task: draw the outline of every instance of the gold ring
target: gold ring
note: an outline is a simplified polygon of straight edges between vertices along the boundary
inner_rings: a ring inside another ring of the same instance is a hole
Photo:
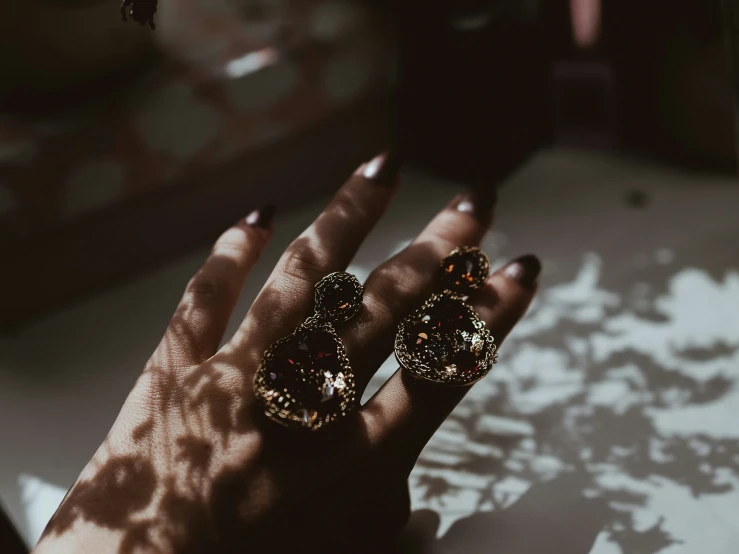
[[[395,355],[401,366],[413,376],[423,380],[457,386],[471,385],[485,376],[497,360],[497,348],[491,335],[485,324],[466,299],[469,294],[483,285],[489,275],[490,265],[487,256],[476,247],[462,247],[454,250],[442,261],[439,281],[441,290],[433,295],[418,309],[403,320],[398,327],[395,342]]]
[[[308,318],[289,335],[278,340],[266,350],[255,376],[254,386],[255,396],[260,402],[267,417],[287,427],[316,430],[346,415],[356,407],[356,388],[354,376],[342,342],[335,331],[335,325],[349,320],[358,313],[362,303],[363,287],[353,275],[343,272],[336,272],[326,276],[316,284],[314,314]]]

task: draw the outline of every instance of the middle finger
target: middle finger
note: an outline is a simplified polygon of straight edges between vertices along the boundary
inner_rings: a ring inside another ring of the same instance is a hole
[[[332,272],[344,270],[367,235],[381,216],[395,191],[399,166],[397,157],[391,154],[382,154],[359,168],[355,173],[338,191],[320,215],[285,251],[264,287],[257,297],[237,333],[230,342],[230,346],[237,349],[247,344],[256,364],[264,349],[275,339],[288,333],[304,320],[313,302],[314,285],[322,278]]]

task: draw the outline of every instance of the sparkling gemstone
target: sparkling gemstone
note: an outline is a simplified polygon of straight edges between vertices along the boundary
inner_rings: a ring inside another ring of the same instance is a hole
[[[450,352],[447,343],[440,338],[434,345],[422,351],[415,352],[414,354],[419,361],[429,366],[434,367],[445,364]]]
[[[463,374],[473,376],[477,374],[480,368],[478,357],[471,351],[468,350],[456,351],[453,357],[455,365]]]
[[[265,371],[266,380],[273,389],[290,395],[293,399],[298,400],[307,406],[317,407],[326,397],[332,398],[336,396],[333,378],[328,379],[328,389],[326,375],[332,376],[341,372],[341,364],[338,356],[337,339],[330,333],[324,330],[306,329],[298,332],[294,337],[276,347]]]
[[[427,320],[421,320],[407,329],[405,336],[405,343],[409,351],[416,351],[424,348],[431,343],[431,337],[435,331],[435,327]]]
[[[362,288],[358,281],[349,274],[342,273],[330,275],[316,285],[317,301],[320,307],[319,309],[333,321],[344,321],[349,319],[356,314],[361,305],[361,300]]]
[[[322,415],[339,413],[341,410],[341,395],[337,393],[343,390],[346,385],[343,374],[339,373],[336,377],[327,372],[325,375],[325,380],[322,389],[322,397],[320,405],[317,406],[318,413]]]
[[[302,425],[308,426],[314,421],[318,414],[315,410],[305,408],[301,408],[295,413],[300,417]]]
[[[273,357],[276,363],[280,359],[280,365],[293,370],[299,370],[310,365],[310,357],[307,351],[299,348],[299,341],[290,341],[283,343],[273,350]]]
[[[317,414],[324,416],[328,415],[337,414],[341,412],[341,398],[337,395],[335,395],[329,399],[325,401],[320,403],[317,408]]]
[[[405,325],[403,339],[405,347],[415,361],[450,377],[465,376],[473,378],[479,375],[484,368],[481,365],[486,348],[485,339],[476,326],[476,320],[466,305],[460,301],[447,295],[443,295],[434,299],[429,307],[421,314],[415,322]]]
[[[336,283],[325,292],[323,298],[323,304],[327,313],[332,316],[348,310],[352,305],[354,294],[353,288],[341,283]]]
[[[408,350],[416,359],[425,364],[430,365],[437,365],[443,362],[451,352],[449,342],[443,333],[428,321],[422,319],[408,329],[405,335],[405,343]]]
[[[334,397],[335,391],[335,386],[333,382],[332,376],[329,372],[325,372],[325,379],[324,383],[322,387],[322,397],[321,402],[325,402],[330,400]]]
[[[489,268],[482,253],[476,250],[474,251],[456,251],[443,260],[442,267],[442,280],[447,287],[453,290],[462,292],[471,290],[479,287],[487,276]]]
[[[345,377],[343,373],[339,373],[335,378],[334,380],[334,384],[335,388],[339,390],[343,390],[347,386],[346,384]]]
[[[445,296],[440,299],[432,306],[428,310],[422,319],[423,321],[427,321],[434,327],[445,332],[457,330],[462,330],[470,332],[474,332],[474,323],[464,305],[459,301]]]
[[[291,392],[300,390],[302,386],[301,370],[300,366],[294,362],[293,358],[286,354],[281,354],[274,357],[268,367],[266,373],[266,378],[271,387],[277,390]]]
[[[304,357],[300,359],[303,367],[309,372],[316,372],[333,371],[340,367],[340,362],[338,356],[337,343],[336,338],[327,331],[311,329],[299,332],[296,337],[297,345],[297,350],[302,353]]]

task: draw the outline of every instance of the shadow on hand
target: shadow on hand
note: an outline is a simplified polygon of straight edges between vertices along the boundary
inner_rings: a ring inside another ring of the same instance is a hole
[[[243,344],[232,341],[209,360],[186,367],[177,366],[178,352],[195,342],[186,304],[176,310],[163,341],[150,359],[131,397],[131,409],[124,404],[121,428],[114,427],[102,445],[103,453],[75,483],[44,531],[41,540],[61,537],[82,521],[120,536],[117,554],[132,554],[145,550],[163,549],[181,554],[242,552],[250,547],[274,552],[329,553],[357,552],[360,547],[381,543],[380,552],[405,523],[410,505],[405,472],[383,471],[369,447],[366,425],[358,418],[347,417],[319,434],[301,434],[267,421],[254,395],[252,376],[267,345],[292,331],[310,312],[313,297],[306,295],[299,306],[286,314],[276,311],[259,318],[259,325]],[[286,291],[269,283],[260,295],[265,306],[278,306]],[[306,246],[302,263],[307,267],[319,266]],[[218,261],[226,272],[234,270],[228,257]],[[392,347],[391,331],[386,339]]]
[[[534,485],[513,504],[504,510],[477,512],[456,521],[442,537],[436,538],[440,520],[439,515],[429,510],[414,511],[399,543],[397,553],[412,554],[547,554],[555,553],[589,554],[597,536],[610,519],[611,512],[605,500],[584,497],[585,478],[576,475],[566,475],[547,482]]]

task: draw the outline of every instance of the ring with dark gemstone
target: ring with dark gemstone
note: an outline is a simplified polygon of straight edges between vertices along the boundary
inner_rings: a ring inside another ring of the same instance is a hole
[[[489,331],[474,309],[465,300],[466,296],[483,285],[489,273],[490,266],[487,257],[477,248],[466,247],[456,249],[441,262],[441,284],[442,291],[433,295],[417,310],[404,319],[399,326],[395,341],[395,353],[399,363],[415,377],[424,380],[451,385],[464,386],[472,384],[485,376],[497,359],[497,348]]]
[[[478,247],[459,247],[454,250],[441,261],[441,283],[444,288],[458,293],[467,294],[481,287],[489,275],[490,265],[488,258]]]
[[[363,288],[357,279],[348,273],[336,272],[325,277],[315,286],[315,301],[314,314],[289,335],[278,340],[266,350],[255,376],[255,394],[267,417],[287,427],[317,430],[350,413],[357,405],[355,380],[343,345],[333,325],[346,321],[358,313],[362,302]]]
[[[315,298],[316,312],[325,318],[337,323],[348,321],[358,313],[362,305],[363,288],[355,276],[344,272],[336,272],[326,276],[315,285]]]

